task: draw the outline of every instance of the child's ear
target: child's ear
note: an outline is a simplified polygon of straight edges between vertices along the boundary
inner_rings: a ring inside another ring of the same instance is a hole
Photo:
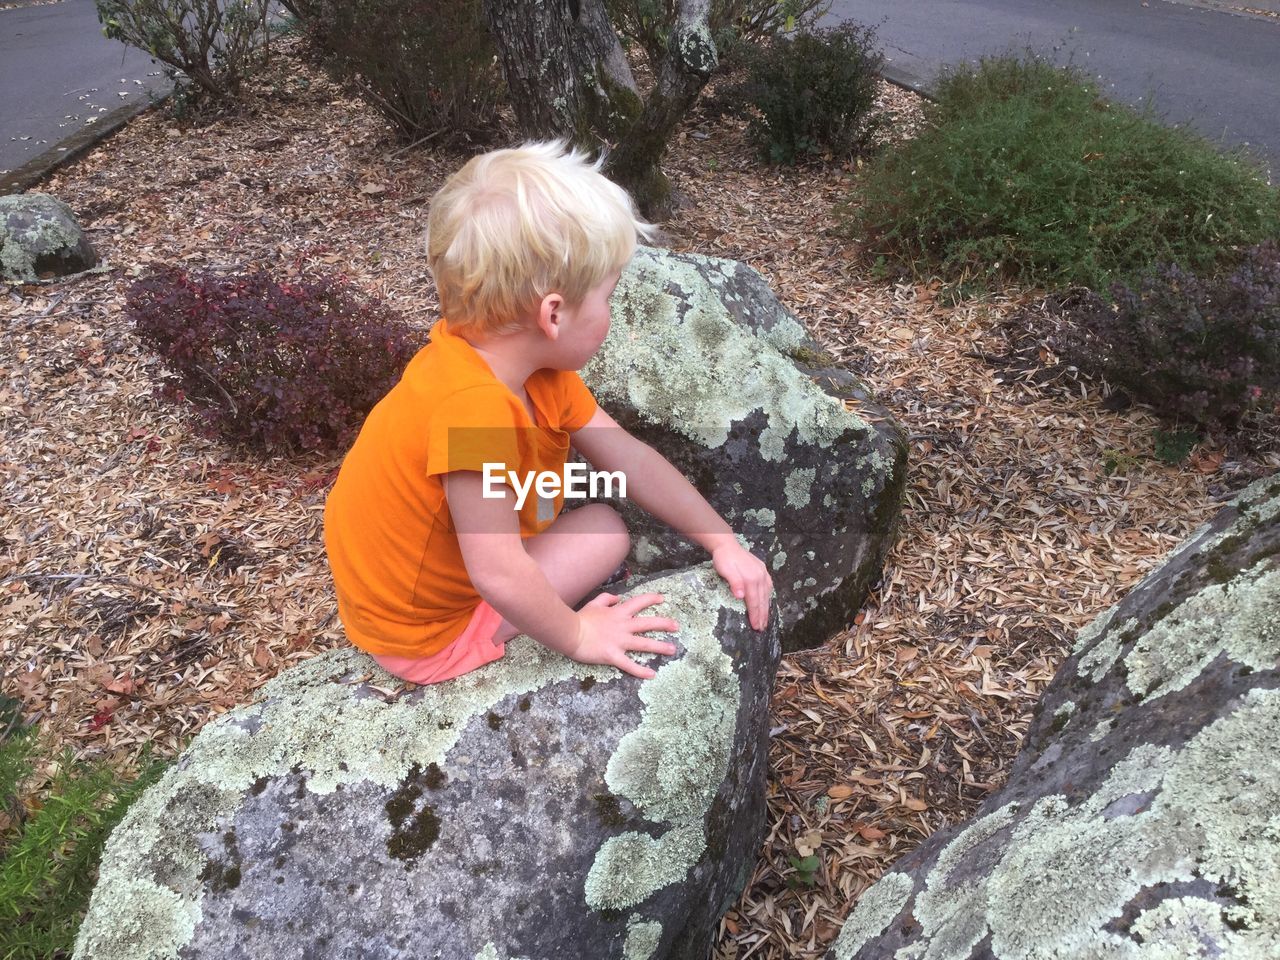
[[[558,336],[564,303],[563,297],[558,293],[553,292],[548,294],[542,299],[539,309],[538,326],[549,339],[556,340]]]

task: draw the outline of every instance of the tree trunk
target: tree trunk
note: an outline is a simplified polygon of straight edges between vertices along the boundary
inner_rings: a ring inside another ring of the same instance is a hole
[[[586,102],[582,82],[585,70],[592,61],[589,53],[578,40],[575,0],[545,0],[537,4],[524,0],[483,0],[483,12],[496,46],[518,124],[527,136],[544,138],[564,137],[582,146],[594,146],[592,132],[584,122]]]
[[[677,21],[670,34],[666,53],[655,66],[656,82],[640,115],[624,134],[618,147],[608,160],[608,171],[614,179],[626,186],[647,216],[666,220],[672,208],[672,188],[660,165],[670,137],[710,78],[717,65],[717,55],[708,25],[710,0],[683,0],[678,5]]]
[[[519,125],[528,137],[563,137],[591,150],[604,144],[618,145],[607,161],[607,173],[631,193],[646,218],[664,220],[671,209],[671,187],[659,166],[667,141],[716,67],[716,53],[708,25],[710,0],[681,0],[665,54],[654,66],[657,81],[649,99],[642,101],[603,0],[547,0],[536,4],[521,0],[483,0],[483,9],[499,55]]]

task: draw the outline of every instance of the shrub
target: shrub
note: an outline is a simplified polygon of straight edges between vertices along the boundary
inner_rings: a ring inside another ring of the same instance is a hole
[[[793,164],[802,159],[823,156],[841,160],[866,151],[885,118],[873,112],[883,55],[874,50],[874,29],[846,23],[834,28],[802,32],[788,38],[778,37],[769,44],[741,51],[748,73],[741,95],[760,112],[751,120],[748,131],[764,159],[777,163]]]
[[[19,787],[33,775],[36,734],[31,728],[21,728],[16,734],[0,739],[0,795],[18,814],[15,824],[0,836],[0,956],[10,960],[41,960],[70,955],[96,879],[97,868],[107,838],[136,798],[162,776],[168,762],[152,756],[149,743],[143,749],[139,775],[131,781],[123,780],[111,766],[78,762],[68,747],[59,758],[52,783],[33,804],[37,809],[27,814],[18,798]]]
[[[375,298],[360,297],[340,279],[329,275],[278,284],[264,272],[222,277],[210,274],[193,277],[176,267],[165,267],[134,283],[127,294],[126,311],[142,341],[159,353],[169,373],[159,392],[168,399],[194,403],[204,434],[268,452],[342,448],[375,403],[389,390],[417,348],[415,333],[403,318]]]
[[[1094,85],[1073,68],[1058,68],[1037,56],[984,58],[976,69],[964,65],[944,70],[934,104],[925,105],[925,131],[867,165],[859,188],[836,212],[846,230],[865,239],[866,249],[922,276],[931,272],[992,280],[1002,277],[1045,286],[1085,285],[1101,291],[1114,281],[1132,282],[1157,263],[1176,262],[1193,271],[1211,271],[1229,246],[1248,246],[1280,232],[1280,193],[1269,187],[1244,155],[1221,155],[1208,140],[1101,99]]]
[[[105,35],[147,52],[166,67],[167,77],[177,83],[183,101],[198,101],[205,97],[224,102],[237,98],[245,76],[267,59],[269,38],[268,21],[269,0],[227,0],[221,4],[195,0],[96,0],[97,14]]]
[[[1250,411],[1280,403],[1280,244],[1268,242],[1249,249],[1234,270],[1212,277],[1200,277],[1171,264],[1143,279],[1138,291],[1117,283],[1112,287],[1113,304],[1090,291],[1060,313],[1068,321],[1054,338],[1053,347],[1064,359],[1127,390],[1161,414],[1187,420],[1201,427],[1218,424],[1231,429]]]
[[[493,126],[504,87],[479,0],[290,0],[307,40],[342,74],[355,81],[368,101],[393,123],[407,142],[440,135],[483,135]]]

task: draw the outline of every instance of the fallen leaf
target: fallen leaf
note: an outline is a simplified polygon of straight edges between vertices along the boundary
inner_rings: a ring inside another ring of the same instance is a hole
[[[1191,459],[1191,464],[1196,471],[1203,473],[1213,473],[1218,471],[1224,459],[1224,453],[1221,449],[1216,451],[1197,452]]]
[[[135,683],[132,678],[127,677],[112,681],[104,688],[110,692],[125,695],[132,695],[135,689]]]
[[[821,846],[823,839],[823,834],[821,830],[814,829],[807,832],[795,840],[795,847],[798,853],[803,857],[808,857],[813,855]]]
[[[841,859],[866,858],[876,859],[883,855],[883,850],[877,847],[873,847],[857,844],[846,844],[841,847]]]

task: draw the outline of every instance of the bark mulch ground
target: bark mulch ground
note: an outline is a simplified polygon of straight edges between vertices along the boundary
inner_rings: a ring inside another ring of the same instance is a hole
[[[1170,466],[1151,456],[1155,419],[1140,405],[1124,409],[1043,347],[1039,290],[1012,290],[948,304],[940,284],[877,281],[855,244],[832,233],[832,206],[854,188],[858,168],[773,169],[755,160],[740,120],[694,111],[673,143],[666,169],[689,201],[668,226],[673,248],[742,260],[760,271],[820,342],[861,374],[910,433],[910,472],[900,536],[862,612],[824,647],[783,659],[772,711],[769,835],[744,894],[722,922],[716,958],[820,957],[862,891],[899,857],[939,829],[964,819],[1003,782],[1037,701],[1082,626],[1113,603],[1239,488],[1280,466],[1280,431],[1271,422],[1242,438],[1200,445],[1185,464]],[[208,720],[243,702],[275,673],[346,641],[337,618],[320,538],[323,503],[340,456],[254,460],[192,434],[187,413],[152,398],[158,363],[141,349],[121,314],[124,290],[154,262],[228,271],[264,264],[281,276],[321,267],[343,272],[428,329],[436,307],[420,244],[430,195],[466,157],[464,149],[399,152],[389,128],[354,96],[302,61],[287,40],[248,108],[203,128],[182,130],[160,112],[148,113],[41,187],[71,203],[110,269],[47,285],[0,286],[0,503],[0,656],[6,692],[19,697],[52,751],[69,745],[80,758],[108,759],[131,772],[144,743],[171,757]],[[909,136],[919,120],[917,97],[886,84],[880,106],[893,114],[894,137]],[[25,800],[34,807],[54,768],[45,761]],[[818,871],[802,876],[791,860],[815,853]]]

